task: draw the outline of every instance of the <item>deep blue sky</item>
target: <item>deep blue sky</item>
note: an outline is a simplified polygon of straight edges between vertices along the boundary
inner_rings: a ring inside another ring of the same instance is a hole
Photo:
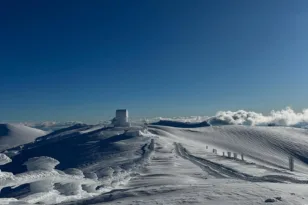
[[[132,117],[200,115],[213,115],[219,110],[229,110],[246,109],[265,113],[272,109],[280,109],[290,105],[297,110],[308,107],[308,1],[304,0],[229,0],[193,0],[179,1],[168,0],[136,1],[130,0],[64,1],[60,0],[46,1],[0,1],[0,67],[1,71],[0,98],[0,121],[15,121],[76,120],[92,122],[113,117],[115,108],[128,108]]]

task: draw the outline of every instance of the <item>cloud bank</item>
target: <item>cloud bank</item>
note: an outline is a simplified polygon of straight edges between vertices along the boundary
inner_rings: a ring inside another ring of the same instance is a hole
[[[278,111],[272,110],[268,115],[251,111],[240,110],[236,111],[221,111],[217,112],[215,116],[207,117],[209,116],[198,116],[178,117],[168,118],[164,117],[160,117],[144,119],[131,119],[133,125],[135,124],[137,125],[145,123],[143,122],[152,123],[162,121],[170,121],[186,123],[195,123],[206,122],[212,125],[236,125],[259,126],[284,126],[293,127],[304,128],[308,129],[308,109],[304,109],[300,112],[296,112],[289,107],[285,107],[287,108]],[[40,129],[47,131],[52,131],[71,126],[82,122],[43,122],[41,123],[24,123],[25,125]],[[109,124],[109,121],[99,122],[99,124]]]
[[[274,111],[276,110],[271,111],[269,115],[265,115],[251,111],[240,110],[235,112],[229,111],[220,111],[214,116],[209,118],[208,121],[211,125],[220,123],[234,125],[250,125],[254,126],[261,125],[267,125],[286,126],[308,128],[308,109],[305,109],[301,112],[297,113],[289,107],[279,111]]]
[[[266,115],[252,111],[239,110],[237,111],[221,111],[217,112],[215,116],[208,117],[204,116],[179,117],[169,118],[155,118],[147,121],[153,122],[161,120],[177,121],[182,122],[189,122],[187,123],[207,121],[210,125],[237,125],[260,126],[286,126],[293,127],[304,128],[308,129],[308,109],[305,109],[298,113],[289,107],[287,107],[279,111],[274,111],[276,110],[271,111],[268,115]]]

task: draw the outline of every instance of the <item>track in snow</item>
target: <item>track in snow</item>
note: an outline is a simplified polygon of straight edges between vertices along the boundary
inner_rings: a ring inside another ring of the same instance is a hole
[[[260,177],[258,176],[254,176],[244,173],[242,173],[238,171],[228,167],[208,160],[200,157],[195,156],[189,153],[190,152],[179,143],[174,143],[175,145],[176,153],[183,158],[188,160],[190,161],[201,168],[201,169],[205,171],[210,175],[216,178],[232,178],[253,182],[268,182],[281,183],[285,183],[292,182],[290,183],[308,184],[308,180],[301,180],[286,176],[278,175],[269,175]]]
[[[188,154],[186,149],[179,143],[175,143],[175,150],[177,154],[183,158],[188,160],[190,161],[201,168],[202,170],[206,172],[211,176],[215,177],[216,178],[227,178],[227,176],[226,176],[214,169],[210,166],[201,162],[198,160],[194,159],[194,157],[192,155]]]

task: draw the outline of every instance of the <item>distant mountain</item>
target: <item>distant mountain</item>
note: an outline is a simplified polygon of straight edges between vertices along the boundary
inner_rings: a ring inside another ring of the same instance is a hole
[[[164,120],[160,120],[160,121],[152,123],[150,124],[152,125],[167,126],[171,127],[184,128],[191,128],[206,127],[211,125],[205,121],[201,122],[182,122],[178,121]]]
[[[42,136],[46,134],[46,132],[41,130],[29,127],[22,124],[0,124],[0,151],[20,145],[34,141],[36,138]]]

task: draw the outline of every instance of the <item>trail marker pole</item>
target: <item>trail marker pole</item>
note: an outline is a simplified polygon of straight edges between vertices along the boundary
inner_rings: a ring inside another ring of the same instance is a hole
[[[289,156],[289,167],[290,171],[294,171],[294,160],[292,156]]]
[[[231,158],[231,152],[227,152],[228,158]]]

